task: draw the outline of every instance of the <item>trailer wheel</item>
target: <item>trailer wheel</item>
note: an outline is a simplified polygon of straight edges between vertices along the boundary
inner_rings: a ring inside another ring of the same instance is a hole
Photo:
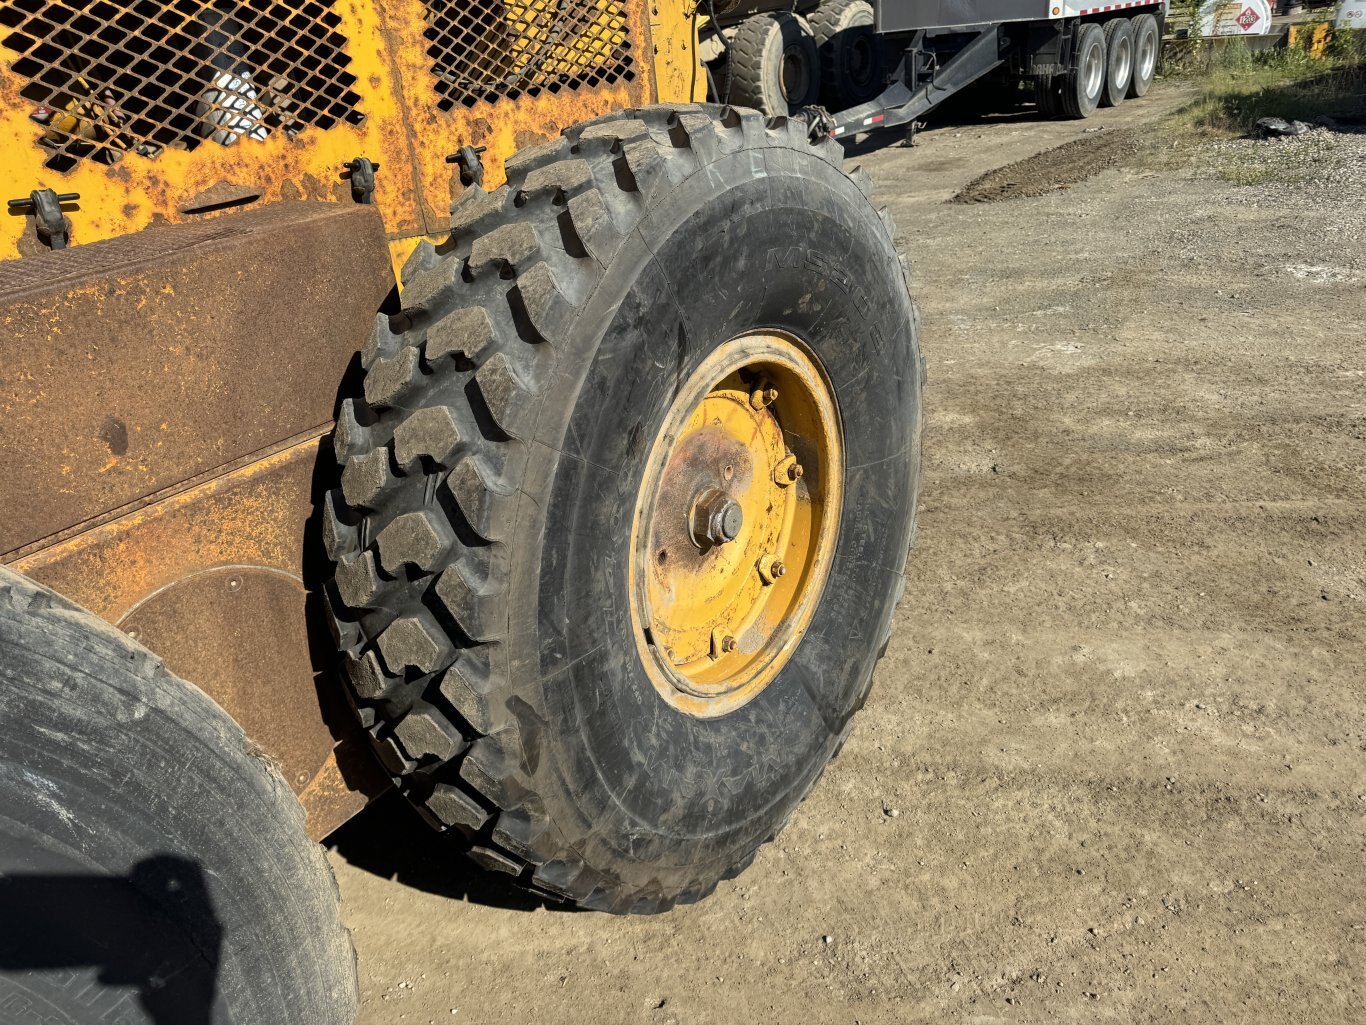
[[[200,690],[171,675],[149,651],[46,588],[0,566],[0,890],[0,1007],[7,1022],[245,1025],[333,1025],[355,1021],[358,1001],[354,954],[340,919],[337,889],[320,846],[307,840],[302,805],[231,718]]]
[[[586,908],[645,914],[699,899],[745,867],[789,817],[845,737],[889,634],[912,530],[919,461],[921,375],[913,310],[887,218],[870,203],[867,176],[843,173],[841,147],[800,122],[736,108],[684,106],[620,111],[509,160],[505,187],[461,194],[449,243],[419,246],[405,270],[404,313],[382,322],[362,360],[364,397],[343,401],[335,436],[342,488],[327,497],[324,537],[337,566],[328,596],[360,715],[404,794],[479,864]]]
[[[1105,83],[1100,100],[1100,106],[1113,107],[1121,103],[1128,93],[1134,70],[1134,38],[1132,25],[1128,18],[1116,17],[1105,23],[1103,29],[1106,44]]]
[[[1083,23],[1079,27],[1074,41],[1069,70],[1063,80],[1060,96],[1062,110],[1068,116],[1074,118],[1087,118],[1097,109],[1105,86],[1106,76],[1106,42],[1103,30],[1095,23]]]
[[[1152,14],[1143,14],[1132,18],[1133,52],[1133,71],[1128,89],[1128,96],[1135,98],[1141,98],[1148,92],[1154,79],[1161,48],[1160,30],[1157,19]]]
[[[834,111],[865,102],[878,94],[883,84],[881,49],[874,28],[874,11],[868,0],[825,0],[809,16],[810,26],[820,53],[822,102]]]
[[[805,18],[785,12],[768,12],[751,16],[740,22],[727,42],[731,50],[728,102],[757,109],[770,116],[788,116],[818,101],[821,83],[819,57],[815,39]],[[724,95],[728,86],[720,83]]]

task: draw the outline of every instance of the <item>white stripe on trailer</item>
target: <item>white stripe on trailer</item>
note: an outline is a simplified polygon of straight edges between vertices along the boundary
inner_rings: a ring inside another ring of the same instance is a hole
[[[1132,0],[1128,2],[1080,10],[1078,14],[1083,15],[1108,12],[1114,10],[1126,9],[1138,6],[1145,6],[1150,5],[1150,0]]]
[[[1116,3],[1102,6],[1096,6],[1088,8],[1074,8],[1069,5],[1064,5],[1063,16],[1083,16],[1141,7],[1166,7],[1163,3],[1152,0],[1127,0],[1127,2]]]

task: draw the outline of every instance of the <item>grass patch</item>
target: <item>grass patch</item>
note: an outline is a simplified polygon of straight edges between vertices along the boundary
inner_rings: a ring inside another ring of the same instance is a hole
[[[1315,58],[1302,49],[1285,47],[1253,52],[1237,37],[1224,44],[1196,43],[1177,55],[1168,74],[1198,81],[1200,91],[1195,100],[1176,115],[1177,124],[1203,135],[1225,138],[1250,134],[1259,118],[1271,116],[1312,122],[1315,117],[1366,113],[1366,32],[1338,31],[1325,57]]]

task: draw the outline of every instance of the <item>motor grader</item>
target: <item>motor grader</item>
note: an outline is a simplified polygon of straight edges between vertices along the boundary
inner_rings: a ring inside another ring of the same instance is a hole
[[[688,3],[608,0],[3,0],[0,4],[0,161],[10,196],[0,239],[4,353],[0,416],[0,1021],[338,1023],[355,1017],[355,965],[319,840],[392,787],[450,841],[450,872],[499,871],[550,900],[614,913],[653,913],[706,896],[779,830],[844,741],[889,636],[912,535],[919,466],[922,374],[914,311],[888,220],[819,120],[709,104],[696,38],[706,15]]]

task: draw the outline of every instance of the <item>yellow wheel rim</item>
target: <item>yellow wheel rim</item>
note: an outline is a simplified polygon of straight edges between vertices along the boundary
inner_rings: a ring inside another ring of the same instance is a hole
[[[838,531],[843,485],[843,445],[831,388],[821,368],[795,339],[768,333],[744,335],[716,348],[681,387],[653,444],[633,515],[629,569],[632,622],[642,663],[661,696],[678,709],[702,718],[726,714],[753,698],[781,671],[808,627],[826,581]]]

